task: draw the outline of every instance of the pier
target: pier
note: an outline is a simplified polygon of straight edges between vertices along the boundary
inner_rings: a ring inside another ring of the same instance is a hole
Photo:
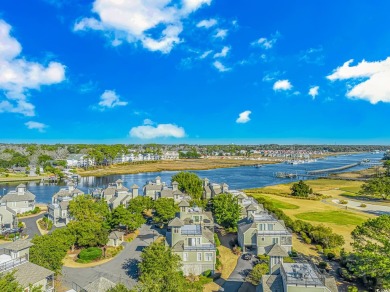
[[[318,170],[309,171],[308,170],[307,175],[315,175],[323,173],[327,173],[332,172],[339,171],[347,169],[352,168],[361,164],[360,161],[359,163],[355,163],[339,167],[335,168],[322,169]]]

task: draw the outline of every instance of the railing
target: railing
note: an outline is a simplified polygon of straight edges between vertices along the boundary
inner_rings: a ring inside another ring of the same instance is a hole
[[[292,235],[289,231],[285,230],[270,230],[266,231],[258,231],[258,235]]]
[[[202,230],[181,230],[181,234],[184,235],[200,235],[202,234]]]
[[[10,255],[10,250],[3,248],[1,249],[0,250],[0,255],[6,254],[4,255]]]
[[[186,251],[203,250],[215,250],[215,246],[211,244],[207,245],[203,245],[191,246],[184,246],[184,250]]]
[[[4,263],[0,264],[0,272],[1,272],[12,269],[17,266],[18,266],[23,263],[28,261],[28,260],[27,256],[23,256],[23,257],[11,260]]]

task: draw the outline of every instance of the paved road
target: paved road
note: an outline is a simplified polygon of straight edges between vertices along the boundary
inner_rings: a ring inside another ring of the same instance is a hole
[[[24,230],[24,232],[30,237],[27,239],[31,239],[34,235],[41,235],[37,226],[36,221],[44,216],[45,212],[41,214],[33,217],[27,218],[19,218],[19,221],[24,222],[26,226],[26,227]]]
[[[137,268],[142,250],[153,242],[153,238],[156,239],[159,234],[156,229],[155,231],[148,225],[143,225],[140,229],[140,235],[130,243],[124,243],[125,247],[123,251],[112,260],[99,266],[88,268],[75,268],[63,267],[62,272],[62,282],[65,287],[71,288],[73,283],[83,287],[92,282],[100,277],[104,277],[116,283],[120,282],[124,284],[129,288],[134,287],[137,281],[138,268]]]
[[[241,256],[238,260],[237,264],[234,270],[222,287],[223,287],[225,292],[250,291],[255,291],[255,287],[253,285],[245,283],[245,279],[249,272],[252,270],[253,266],[253,260],[255,259],[249,260],[243,260]]]
[[[339,204],[339,200],[333,198],[332,202],[343,208],[349,208],[364,212],[365,212],[377,215],[390,214],[390,207],[388,206],[378,205],[374,204],[370,204],[365,201],[351,200],[352,199],[347,200],[348,204]],[[366,207],[360,207],[361,203],[366,205]]]

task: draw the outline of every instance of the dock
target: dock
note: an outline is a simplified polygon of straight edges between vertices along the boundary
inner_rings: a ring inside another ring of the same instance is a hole
[[[339,167],[334,168],[322,169],[319,170],[307,171],[308,176],[309,175],[315,175],[323,173],[327,173],[332,172],[339,171],[355,167],[361,164],[360,161],[359,163],[355,163]]]

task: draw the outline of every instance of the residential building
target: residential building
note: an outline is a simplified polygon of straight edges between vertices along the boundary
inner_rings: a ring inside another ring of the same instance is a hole
[[[119,179],[114,183],[109,184],[107,188],[103,190],[103,197],[105,201],[109,204],[110,208],[114,209],[120,205],[127,207],[129,201],[139,195],[139,187],[135,184],[134,183],[131,187],[131,191],[123,185],[123,180]]]
[[[165,185],[166,184],[161,182],[161,177],[159,176],[157,176],[155,180],[156,181],[150,181],[145,184],[143,188],[144,197],[145,196],[150,197],[154,200],[156,200],[161,197],[161,191]]]
[[[217,195],[221,194],[222,193],[229,193],[229,189],[227,184],[225,183],[219,184],[215,183],[211,183],[207,178],[204,178],[203,181],[203,194],[202,194],[204,199],[210,199]]]
[[[28,191],[26,185],[24,184],[19,184],[16,188],[15,190],[9,191],[6,195],[1,198],[0,203],[3,203],[8,207],[13,210],[17,213],[23,213],[25,212],[34,210],[35,206],[35,195]]]
[[[11,208],[7,207],[5,203],[1,203],[0,206],[0,227],[1,229],[6,228],[17,228],[18,224],[18,219],[16,211],[12,210]]]
[[[283,259],[273,267],[273,271],[271,274],[263,276],[260,284],[255,291],[260,292],[302,292],[337,292],[338,289],[334,278],[326,274],[322,274],[316,267],[308,263],[283,263]]]
[[[279,244],[286,252],[291,252],[292,246],[292,233],[285,225],[283,220],[278,220],[271,214],[265,211],[258,212],[258,207],[254,203],[246,207],[247,217],[241,220],[238,225],[238,242],[243,252],[251,252],[255,254],[267,254],[275,244]]]
[[[173,220],[169,222],[168,226],[171,230],[166,233],[166,244],[172,248],[173,253],[179,255],[182,260],[182,270],[185,276],[191,274],[198,275],[206,271],[210,270],[214,273],[216,258],[216,249],[214,239],[214,222],[211,212],[205,212],[202,208],[196,207],[190,207],[190,204],[184,200],[179,203],[180,211]]]
[[[150,181],[145,184],[143,188],[144,194],[144,196],[150,197],[154,200],[156,200],[160,198],[171,198],[175,200],[175,202],[180,202],[183,200],[191,200],[190,196],[187,195],[181,192],[178,188],[179,184],[178,183],[174,181],[171,186],[167,186],[165,182],[161,182],[161,177],[157,176],[159,177],[156,177],[155,181]]]
[[[179,159],[179,152],[177,151],[166,151],[162,154],[161,159],[164,160],[175,160]]]
[[[124,242],[124,232],[118,231],[112,231],[109,235],[109,239],[107,245],[108,246],[118,247],[119,246]]]
[[[68,210],[69,202],[77,196],[85,194],[84,192],[76,188],[76,185],[72,182],[67,184],[67,188],[63,188],[55,194],[52,198],[52,203],[48,205],[48,218],[52,221],[54,226],[61,227],[67,225],[71,220],[71,218]]]
[[[34,245],[29,240],[18,240],[11,243],[0,245],[0,273],[3,274],[11,272],[14,272],[14,276],[17,282],[23,287],[23,291],[27,292],[31,291],[30,286],[35,287],[41,286],[43,292],[49,292],[54,291],[54,272],[35,264],[29,262],[29,248]]]
[[[87,154],[69,154],[66,160],[68,169],[69,168],[74,167],[86,167],[95,165],[95,161],[93,159],[89,158]]]

